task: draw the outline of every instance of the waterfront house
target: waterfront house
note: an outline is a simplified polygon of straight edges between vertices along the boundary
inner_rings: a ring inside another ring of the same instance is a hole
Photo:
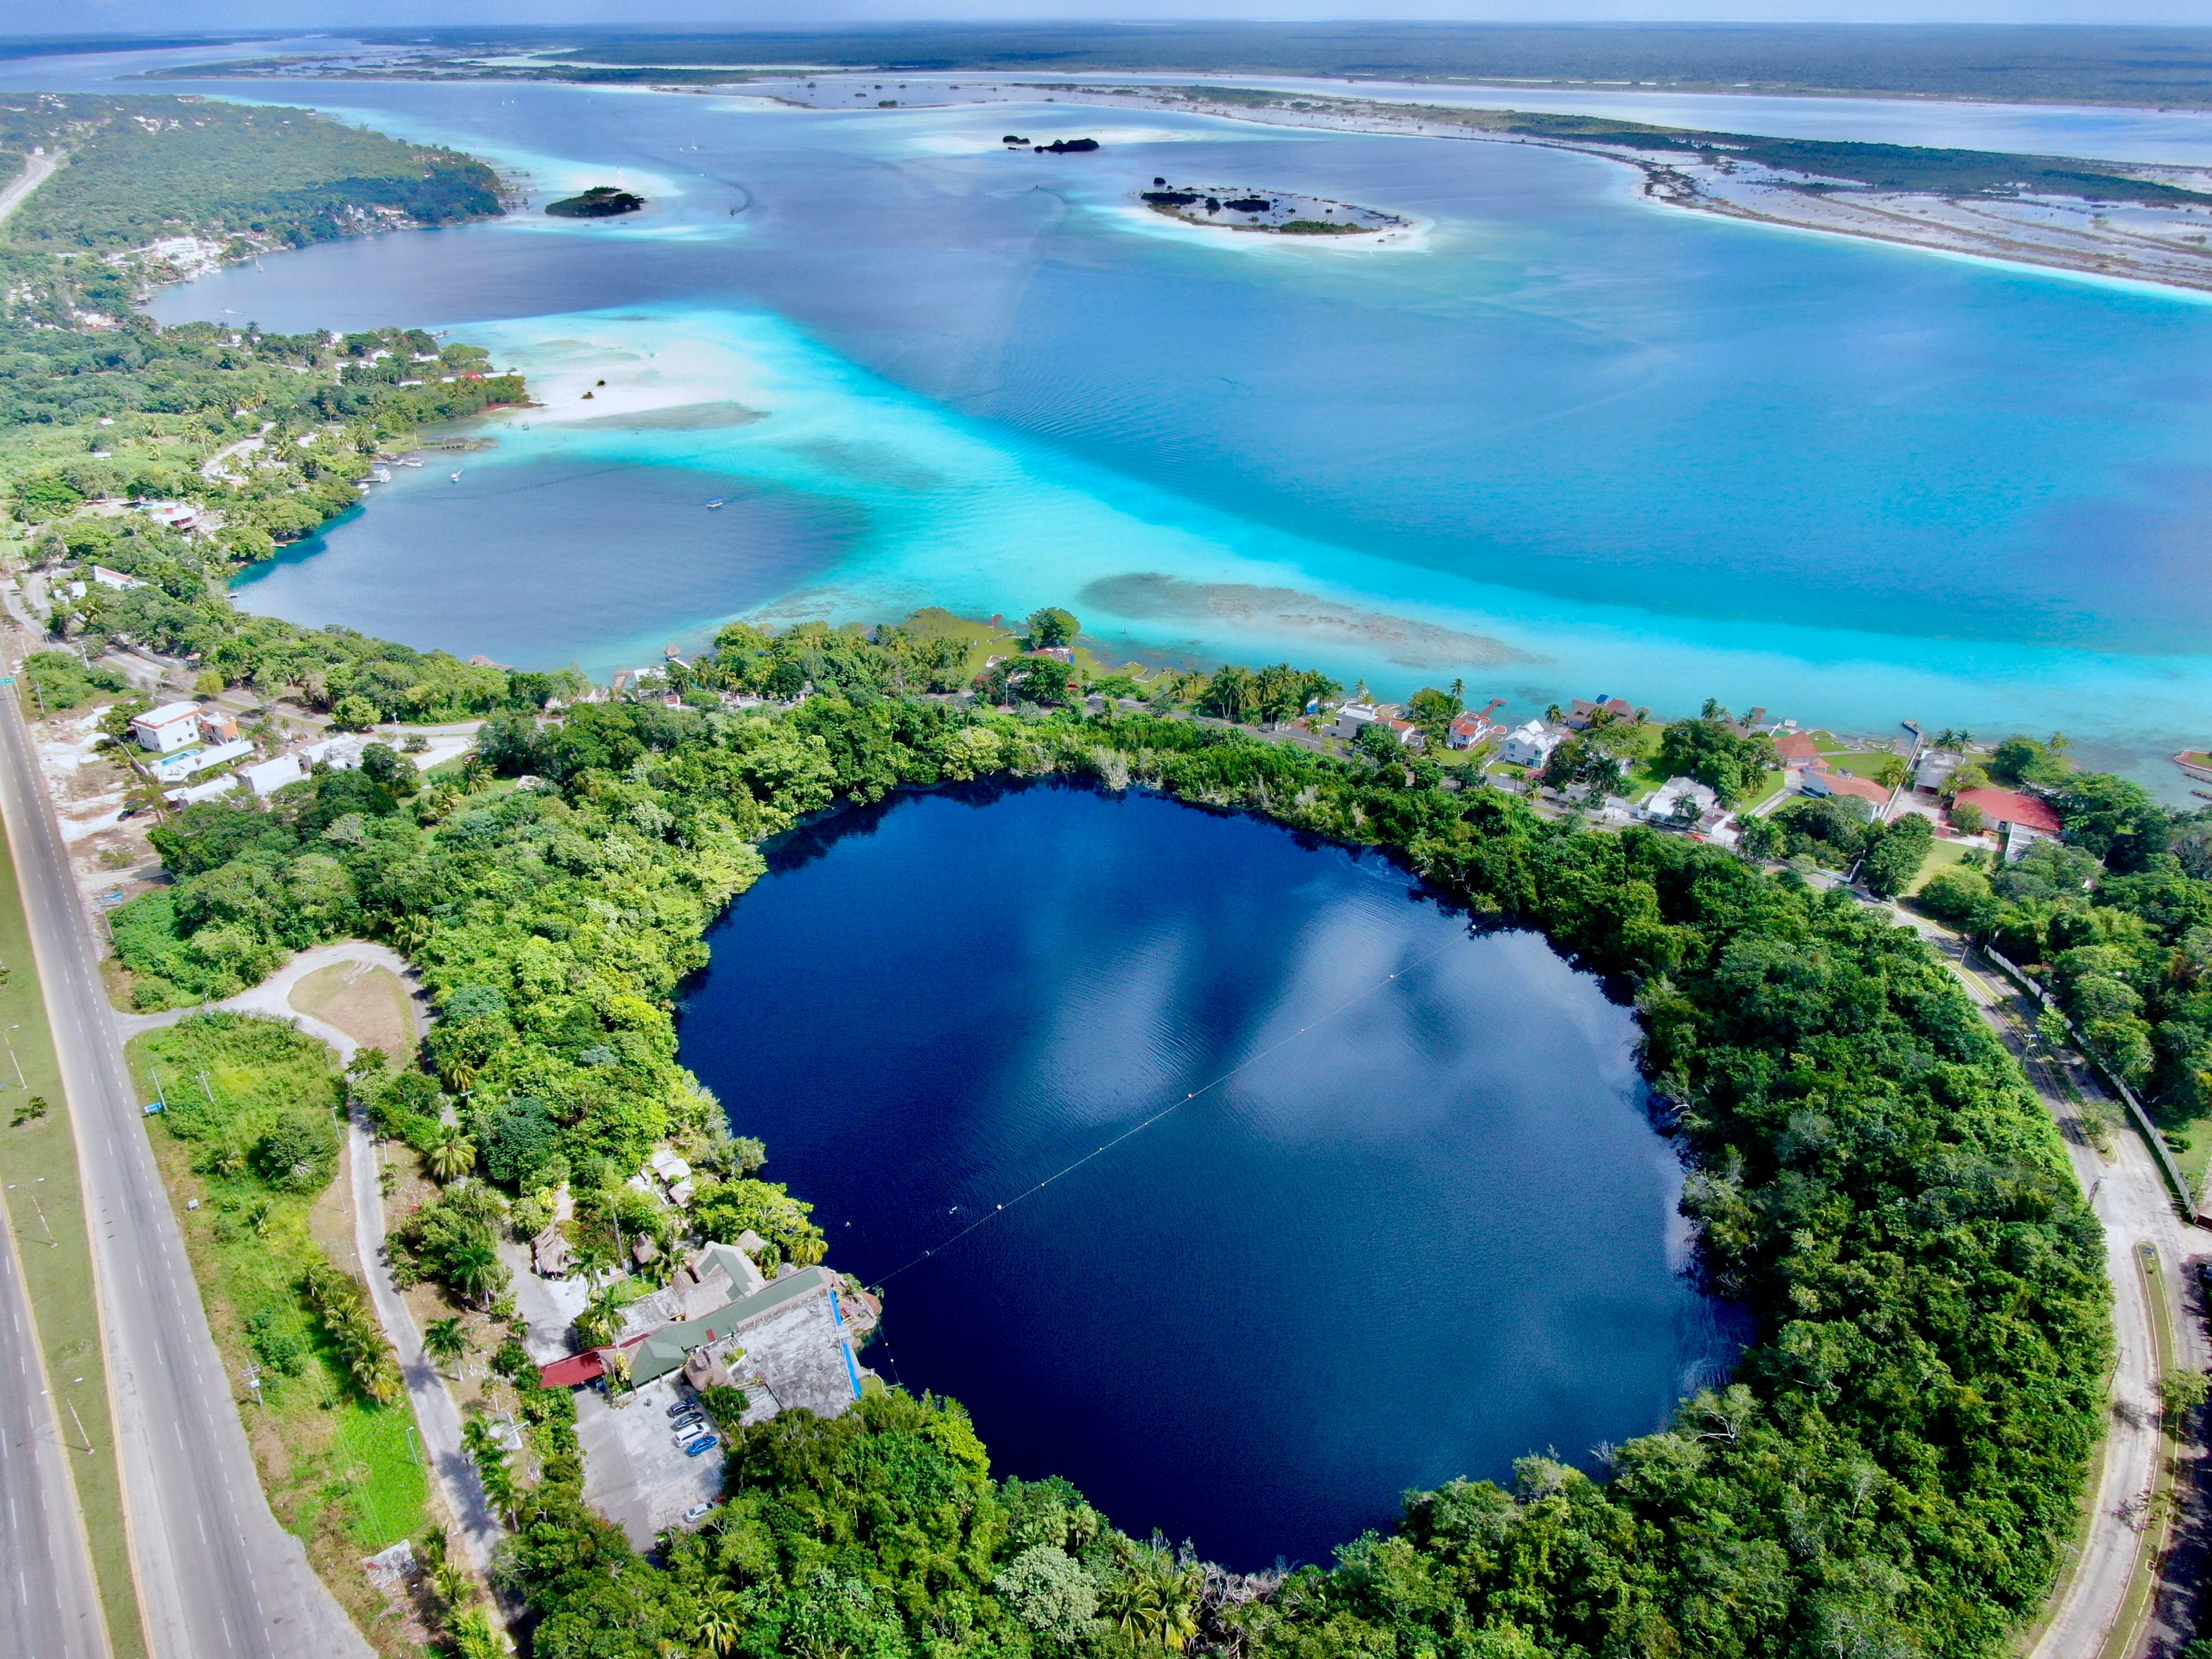
[[[147,505],[144,509],[145,516],[153,523],[183,532],[191,532],[198,526],[199,520],[198,509],[190,503],[179,501],[157,501]]]
[[[1574,699],[1566,717],[1565,725],[1577,731],[1586,729],[1601,714],[1613,719],[1631,719],[1636,711],[1626,700],[1601,694],[1597,698],[1589,700]]]
[[[1850,797],[1866,799],[1875,806],[1877,817],[1890,801],[1892,791],[1873,781],[1842,772],[1809,767],[1802,774],[1801,793],[1817,799]]]
[[[1546,726],[1542,721],[1533,719],[1508,733],[1499,744],[1498,755],[1501,761],[1531,770],[1541,769],[1565,735]]]
[[[1447,730],[1447,747],[1456,750],[1472,750],[1504,729],[1492,717],[1496,710],[1503,705],[1504,699],[1493,699],[1487,708],[1480,711],[1464,712],[1455,718]]]
[[[114,590],[125,591],[148,586],[143,580],[94,563],[91,568],[91,579],[94,584]]]
[[[1672,777],[1644,802],[1642,811],[1647,820],[1668,823],[1679,823],[1680,803],[1688,799],[1696,808],[1694,822],[1701,822],[1718,807],[1717,797],[1711,788],[1688,777]]]
[[[1913,784],[1915,792],[1933,797],[1941,795],[1948,787],[1953,775],[1963,763],[1963,756],[1950,751],[1931,750],[1921,757],[1915,769]]]
[[[1329,735],[1348,740],[1355,738],[1365,726],[1382,717],[1380,709],[1372,704],[1352,702],[1341,705],[1336,712],[1336,719],[1329,732]]]
[[[1774,742],[1777,753],[1785,769],[1825,765],[1821,752],[1814,738],[1805,732],[1791,732],[1776,735]]]
[[[2063,828],[2062,820],[2046,800],[2019,792],[1992,787],[1982,787],[1959,791],[1953,805],[1976,807],[2002,845],[2007,861],[2017,860],[2035,841],[2058,836]]]
[[[677,1268],[666,1287],[629,1305],[623,1330],[611,1343],[540,1366],[540,1380],[546,1387],[576,1386],[616,1371],[618,1355],[633,1387],[641,1387],[680,1369],[695,1386],[736,1384],[756,1398],[747,1422],[796,1407],[833,1418],[860,1397],[863,1374],[853,1346],[876,1325],[879,1312],[871,1298],[853,1297],[841,1276],[823,1267],[785,1267],[776,1279],[767,1279],[745,1250],[733,1244],[709,1243]]]
[[[1395,734],[1401,746],[1413,750],[1419,750],[1425,746],[1426,739],[1425,733],[1413,722],[1407,719],[1385,715],[1379,723]]]
[[[167,755],[201,741],[200,709],[196,703],[181,702],[167,704],[133,717],[130,724],[134,738],[142,748],[158,754]]]

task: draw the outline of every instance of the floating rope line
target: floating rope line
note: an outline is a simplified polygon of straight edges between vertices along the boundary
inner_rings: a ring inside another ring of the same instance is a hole
[[[877,1280],[878,1287],[944,1251],[1065,1176],[1099,1158],[1200,1097],[1218,1089],[1244,1071],[1352,1009],[1451,948],[1449,942],[1356,994],[1348,1000],[1148,1117],[994,1208],[933,1248],[927,1249]]]

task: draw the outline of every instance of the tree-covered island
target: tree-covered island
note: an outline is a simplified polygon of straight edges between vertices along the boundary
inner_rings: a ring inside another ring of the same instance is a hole
[[[614,186],[602,185],[590,187],[578,195],[549,203],[544,210],[550,216],[572,218],[601,218],[618,216],[641,210],[646,204],[645,198]]]

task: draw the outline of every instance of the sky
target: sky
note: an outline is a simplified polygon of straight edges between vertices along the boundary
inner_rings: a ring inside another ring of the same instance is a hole
[[[30,35],[245,29],[334,28],[357,23],[386,27],[605,23],[635,28],[662,23],[690,27],[824,27],[846,22],[973,20],[1295,21],[1335,19],[1540,22],[1621,21],[2101,23],[2207,24],[2212,16],[2205,0],[0,0],[0,34]]]

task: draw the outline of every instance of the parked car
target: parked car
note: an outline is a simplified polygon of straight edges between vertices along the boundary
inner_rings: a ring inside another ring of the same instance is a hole
[[[712,1512],[713,1504],[702,1503],[693,1506],[685,1512],[683,1518],[684,1523],[689,1524],[701,1520]]]
[[[714,1448],[719,1443],[717,1437],[712,1435],[704,1435],[684,1446],[683,1450],[687,1456],[696,1457]]]
[[[701,1408],[696,1400],[686,1397],[679,1399],[667,1409],[665,1415],[672,1419],[688,1414],[697,1413]]]
[[[680,1431],[688,1425],[702,1423],[706,1420],[703,1413],[694,1411],[675,1419],[670,1425],[672,1431]]]

